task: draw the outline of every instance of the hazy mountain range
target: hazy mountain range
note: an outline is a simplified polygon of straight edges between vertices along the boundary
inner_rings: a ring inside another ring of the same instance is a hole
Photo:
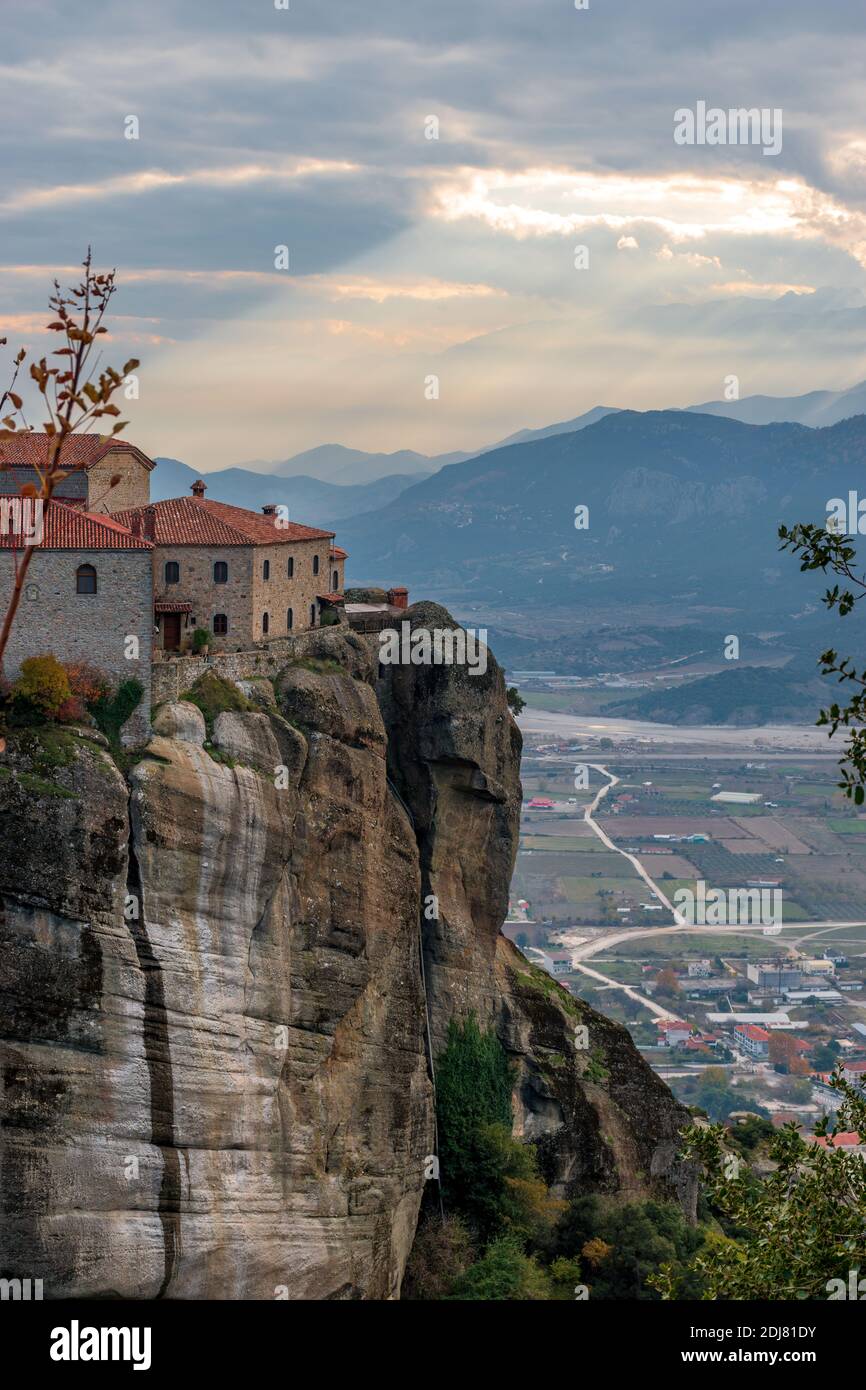
[[[332,521],[386,504],[414,482],[422,481],[447,465],[465,462],[500,449],[581,430],[618,411],[619,407],[597,406],[571,419],[541,427],[522,429],[482,449],[429,456],[408,449],[385,454],[354,449],[338,444],[324,444],[281,460],[258,460],[205,474],[211,496],[218,500],[255,508],[274,499],[273,488],[261,490],[262,479],[292,479],[294,486],[289,502],[301,507],[321,507],[323,516]],[[843,391],[820,390],[793,397],[749,396],[737,401],[715,400],[688,407],[688,412],[721,415],[753,424],[789,422],[823,427],[866,411],[866,381]],[[153,495],[157,501],[186,491],[199,474],[175,458],[157,458],[159,466],[153,480]],[[319,490],[310,485],[317,482],[340,491]],[[362,491],[371,484],[381,484],[375,491]]]
[[[203,475],[209,499],[260,511],[262,506],[275,503],[288,506],[290,518],[310,524],[332,528],[344,518],[383,506],[412,484],[427,477],[429,473],[388,475],[366,483],[341,484],[303,475],[286,477],[279,474],[264,474],[237,467],[201,474],[175,458],[157,458],[157,467],[151,479],[151,495],[154,501],[187,494],[193,482]]]
[[[866,417],[859,416],[819,430],[796,424],[752,425],[708,414],[674,411],[640,413],[624,411],[609,414],[582,429],[503,447],[462,463],[449,465],[368,515],[345,520],[340,537],[352,554],[352,573],[362,582],[375,578],[490,602],[548,602],[581,604],[607,597],[725,605],[751,602],[759,585],[766,608],[789,604],[797,565],[777,553],[776,531],[779,522],[826,521],[828,500],[866,483]],[[575,508],[589,507],[589,527],[575,529]]]
[[[866,489],[866,382],[845,391],[817,391],[791,398],[747,397],[740,401],[712,401],[684,410],[636,412],[601,406],[564,422],[518,433],[474,455],[371,454],[328,445],[270,466],[267,474],[235,467],[206,475],[210,497],[257,509],[266,503],[283,502],[294,519],[333,527],[350,553],[350,583],[406,583],[414,594],[497,613],[574,615],[564,626],[493,619],[489,636],[509,667],[548,667],[577,674],[646,669],[699,652],[717,659],[726,632],[743,638],[743,664],[669,691],[624,698],[615,712],[678,722],[758,722],[771,716],[804,718],[816,707],[815,656],[826,644],[859,638],[859,613],[840,637],[820,608],[821,576],[802,576],[795,558],[778,553],[779,522],[825,521],[829,499]],[[178,460],[161,459],[154,478],[154,497],[183,494],[197,475]],[[795,657],[786,670],[749,666],[769,653]],[[664,612],[664,626],[646,616],[647,604]],[[588,508],[588,526],[575,527],[576,508]],[[404,471],[375,476],[378,469],[400,465]],[[293,471],[312,467],[321,476]]]

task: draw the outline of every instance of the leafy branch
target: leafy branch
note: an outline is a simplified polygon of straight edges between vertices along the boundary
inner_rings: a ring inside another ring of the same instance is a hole
[[[99,370],[98,338],[109,332],[103,322],[116,289],[115,271],[99,273],[93,269],[91,252],[88,247],[81,281],[64,292],[55,278],[49,302],[51,317],[46,330],[62,335],[63,346],[29,364],[29,373],[46,415],[41,428],[48,438],[45,460],[34,465],[35,483],[24,483],[18,496],[46,505],[51,501],[58,481],[85,466],[81,462],[68,466],[68,438],[106,417],[115,422],[101,438],[107,440],[126,427],[112,398],[127,376],[140,364],[136,358],[126,362],[120,372],[110,367]],[[19,375],[28,357],[24,347],[15,354],[10,382],[0,397],[0,472],[15,467],[14,448],[9,455],[8,444],[31,432],[17,387]],[[0,629],[0,673],[37,539],[30,535],[20,550],[13,535],[13,586]],[[109,487],[115,486],[120,476],[110,479]]]
[[[843,581],[844,588],[838,583],[824,592],[823,601],[828,610],[837,610],[840,617],[846,617],[866,595],[866,575],[855,572],[856,550],[849,536],[827,528],[811,524],[798,524],[790,528],[779,526],[780,551],[790,551],[800,557],[800,572],[818,570],[835,575]],[[816,724],[829,727],[830,738],[843,726],[851,730],[839,765],[842,779],[837,785],[859,806],[866,800],[866,678],[866,669],[860,671],[849,658],[841,658],[835,649],[829,648],[817,659],[824,676],[836,675],[838,683],[856,687],[846,703],[834,702],[820,712]]]

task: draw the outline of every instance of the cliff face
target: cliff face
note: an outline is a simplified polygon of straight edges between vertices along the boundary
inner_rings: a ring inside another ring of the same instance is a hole
[[[98,736],[55,731],[11,736],[0,777],[0,1074],[0,1275],[43,1278],[46,1296],[225,1298],[383,1298],[397,1296],[416,1221],[434,1129],[427,1051],[427,1012],[435,1055],[450,1018],[472,1012],[496,1029],[515,1062],[515,1132],[538,1143],[546,1176],[562,1190],[679,1191],[687,1206],[694,1192],[671,1159],[684,1113],[640,1058],[624,1032],[567,997],[500,937],[519,817],[519,734],[506,708],[501,673],[492,661],[484,677],[456,667],[382,667],[377,675],[375,644],[341,630],[322,630],[303,662],[287,666],[275,682],[250,682],[228,702],[162,706],[149,747],[124,780]],[[442,610],[419,604],[407,614],[413,625],[451,625]]]

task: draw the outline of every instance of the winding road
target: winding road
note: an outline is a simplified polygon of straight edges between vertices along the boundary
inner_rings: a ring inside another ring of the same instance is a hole
[[[580,962],[619,943],[657,935],[702,934],[716,936],[727,931],[737,935],[765,939],[766,932],[740,925],[724,926],[694,926],[674,906],[637,857],[616,845],[593,816],[601,802],[621,779],[602,764],[590,763],[590,767],[609,779],[584,810],[584,818],[607,849],[622,855],[632,866],[660,902],[671,912],[676,925],[642,928],[630,928],[599,936],[572,948],[572,959],[576,970],[612,988],[618,989],[659,1017],[675,1020],[678,1015],[652,1001],[637,990],[585,965]],[[805,932],[795,940],[777,943],[791,956],[796,956],[799,945],[814,936],[839,928],[866,925],[865,921],[831,921],[804,923]]]

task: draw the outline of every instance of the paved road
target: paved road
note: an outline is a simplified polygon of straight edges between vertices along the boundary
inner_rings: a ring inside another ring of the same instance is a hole
[[[575,961],[574,969],[610,987],[621,991],[627,995],[630,999],[646,1008],[658,1017],[675,1021],[679,1021],[679,1015],[651,1000],[632,987],[615,980],[592,968]]]
[[[678,925],[687,925],[687,919],[673,905],[657,883],[651,876],[637,857],[617,846],[594,818],[594,813],[603,799],[620,780],[603,765],[592,763],[588,765],[609,779],[608,783],[600,789],[593,800],[584,810],[584,818],[606,847],[626,858],[656,897],[660,903],[668,908]]]
[[[603,799],[620,780],[600,763],[587,764],[608,779],[584,810],[584,819],[608,850],[621,854],[632,866],[660,903],[668,908],[677,925],[642,928],[630,928],[605,934],[572,948],[574,969],[604,984],[622,991],[631,999],[661,1018],[676,1019],[678,1015],[651,1000],[632,987],[617,981],[580,962],[614,945],[658,934],[701,934],[718,935],[727,932],[766,941],[768,933],[737,924],[730,926],[694,926],[676,908],[636,856],[620,848],[593,817]],[[824,932],[848,926],[866,925],[865,921],[827,921],[802,924],[809,929],[794,941],[777,940],[777,947],[784,947],[789,956],[795,956],[800,943]]]

